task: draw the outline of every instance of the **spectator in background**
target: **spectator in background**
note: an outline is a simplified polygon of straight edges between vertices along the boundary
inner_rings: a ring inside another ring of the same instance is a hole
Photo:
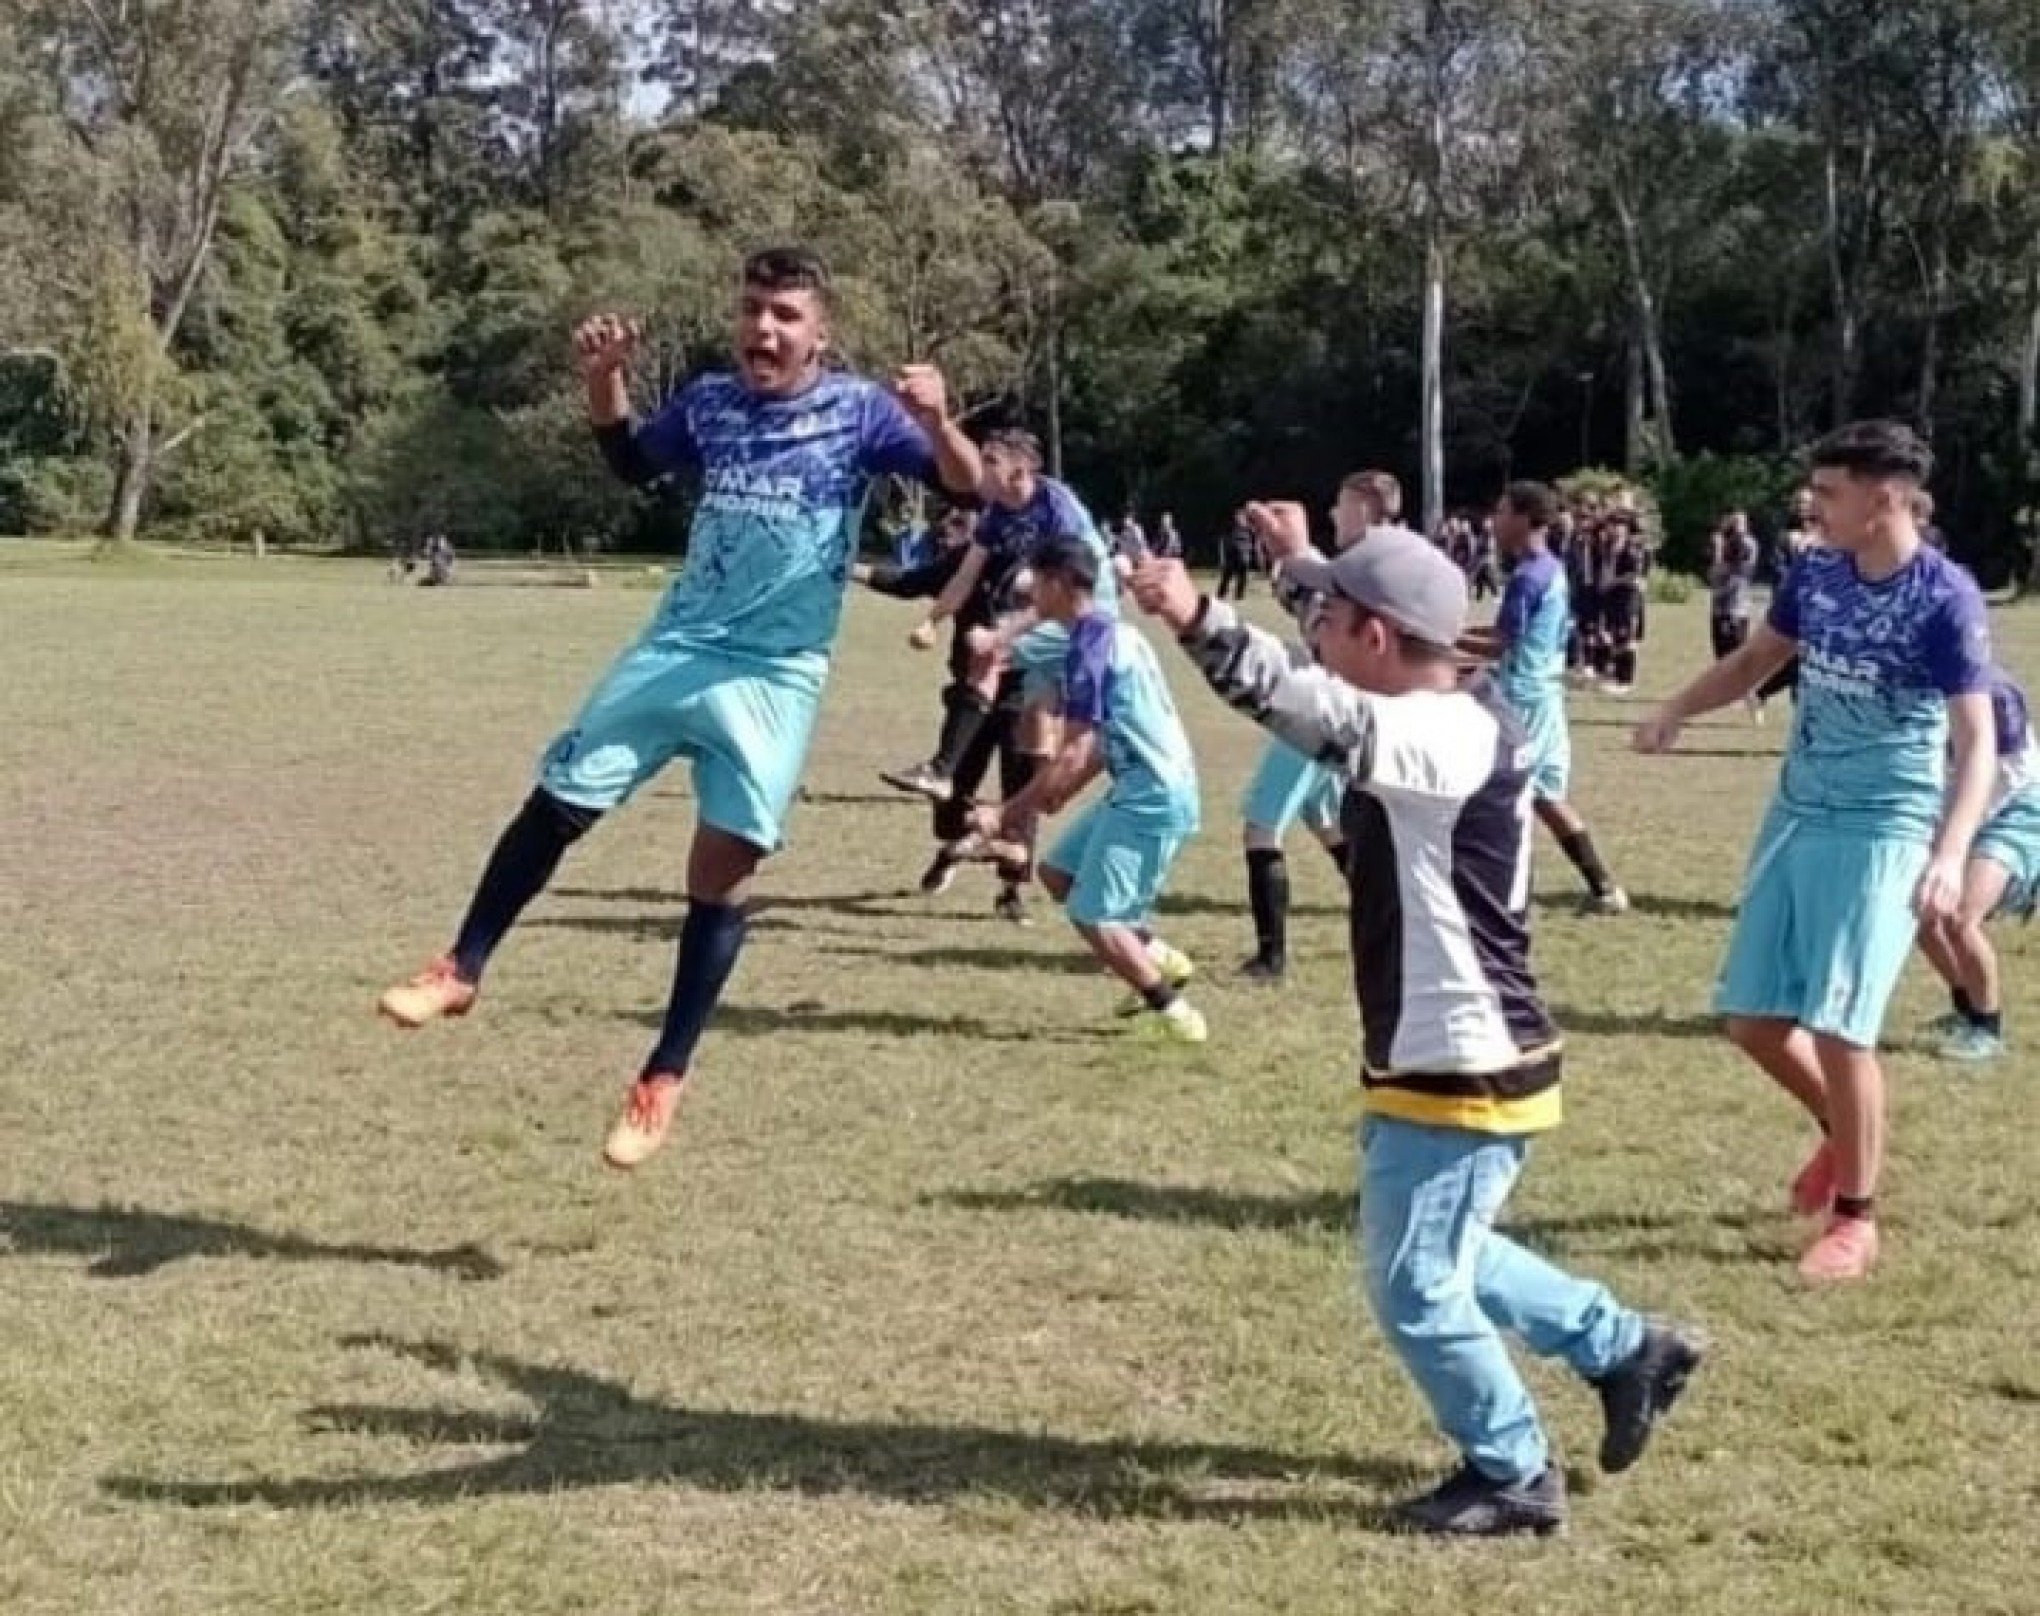
[[[1236,515],[1232,527],[1220,544],[1220,574],[1217,589],[1217,599],[1244,599],[1248,580],[1256,561],[1256,540],[1243,515]]]
[[[1748,638],[1750,622],[1750,591],[1756,575],[1757,550],[1745,512],[1732,511],[1724,519],[1711,538],[1708,582],[1710,593],[1710,635],[1713,654],[1717,661],[1739,649]]]
[[[1164,512],[1159,519],[1158,528],[1151,547],[1154,555],[1163,559],[1183,560],[1184,556],[1183,540],[1170,512]]]
[[[452,541],[442,532],[436,532],[424,546],[422,587],[436,587],[450,585],[454,575],[456,555]]]

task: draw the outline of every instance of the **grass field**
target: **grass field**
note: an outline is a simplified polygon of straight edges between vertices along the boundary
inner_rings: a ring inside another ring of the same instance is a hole
[[[904,652],[905,609],[856,600],[789,854],[768,868],[762,909],[676,1150],[628,1181],[599,1170],[597,1142],[663,1004],[692,807],[676,774],[583,846],[499,961],[476,1017],[407,1038],[373,1021],[374,994],[440,946],[542,743],[650,604],[630,590],[391,590],[350,564],[38,570],[14,556],[0,579],[0,1610],[11,1616],[249,1612],[964,1613],[1676,1612],[1682,1616],[2040,1611],[2040,1165],[2029,1054],[1983,1077],[1936,1064],[1910,1043],[1939,1002],[1916,970],[1895,1012],[1896,1148],[1880,1277],[1840,1295],[1802,1292],[1781,1190],[1806,1141],[1784,1104],[1729,1055],[1704,1012],[1740,863],[1780,735],[1732,720],[1697,729],[1684,756],[1645,763],[1622,750],[1630,705],[1577,698],[1580,799],[1638,904],[1622,921],[1575,919],[1571,871],[1542,847],[1539,961],[1571,1038],[1568,1126],[1542,1147],[1511,1211],[1515,1230],[1643,1303],[1705,1324],[1717,1355],[1642,1468],[1597,1485],[1591,1394],[1541,1365],[1530,1371],[1575,1480],[1574,1530],[1553,1544],[1452,1549],[1384,1536],[1377,1512],[1448,1461],[1354,1294],[1347,1242],[1354,1027],[1331,871],[1297,847],[1300,969],[1274,996],[1229,979],[1244,944],[1235,805],[1259,737],[1179,677],[1204,764],[1208,830],[1178,867],[1167,931],[1207,966],[1208,1051],[1123,1046],[1105,1024],[1113,996],[1052,918],[1023,931],[993,921],[982,875],[933,904],[905,896],[924,854],[924,820],[873,778],[928,743],[939,668]],[[1661,688],[1702,654],[1701,603],[1656,610],[1645,687]],[[2040,1049],[2031,940],[2008,939],[2013,1038]],[[2013,666],[2040,673],[2040,618],[1999,616]]]

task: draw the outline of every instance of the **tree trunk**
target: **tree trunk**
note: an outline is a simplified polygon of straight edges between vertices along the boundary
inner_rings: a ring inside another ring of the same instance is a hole
[[[1668,461],[1676,455],[1669,376],[1663,350],[1660,316],[1644,259],[1639,228],[1627,198],[1619,193],[1612,198],[1622,238],[1636,322],[1636,345],[1640,347],[1648,391],[1648,410],[1655,424],[1654,454]]]
[[[109,510],[101,528],[104,547],[125,546],[135,538],[153,470],[154,429],[152,401],[145,397],[130,413],[121,433],[114,488]]]
[[[1625,471],[1633,478],[1643,473],[1647,456],[1646,399],[1646,369],[1640,344],[1633,335],[1626,347],[1625,392]]]
[[[1824,192],[1825,230],[1831,294],[1837,324],[1831,374],[1831,423],[1838,426],[1847,420],[1852,408],[1856,334],[1853,300],[1845,276],[1840,214],[1840,188],[1838,155],[1831,142],[1824,155]]]
[[[1429,0],[1426,7],[1425,262],[1422,327],[1421,442],[1423,531],[1434,534],[1441,524],[1444,510],[1444,423],[1443,362],[1446,272],[1447,58],[1446,18],[1439,0]]]
[[[2040,446],[2035,443],[2036,427],[2040,427],[2040,254],[2036,254],[2027,281],[2027,322],[2018,381],[2017,425],[2019,442],[2023,452],[2030,455]]]

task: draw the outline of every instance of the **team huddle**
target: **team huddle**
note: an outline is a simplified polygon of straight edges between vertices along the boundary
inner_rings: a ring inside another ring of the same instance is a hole
[[[1397,1511],[1409,1529],[1457,1536],[1554,1531],[1567,1520],[1564,1479],[1503,1336],[1567,1365],[1599,1395],[1603,1470],[1630,1468],[1703,1359],[1698,1332],[1642,1313],[1512,1241],[1494,1227],[1535,1138],[1560,1122],[1564,1040],[1537,987],[1528,922],[1533,821],[1550,830],[1583,882],[1587,912],[1617,917],[1630,906],[1572,801],[1565,670],[1574,617],[1551,537],[1557,502],[1542,484],[1512,484],[1494,511],[1493,534],[1510,567],[1493,624],[1470,624],[1468,576],[1446,552],[1399,524],[1401,489],[1381,471],[1346,478],[1331,509],[1332,552],[1318,551],[1302,506],[1250,503],[1240,516],[1297,627],[1284,638],[1255,627],[1139,539],[1112,542],[1023,431],[966,436],[936,370],[912,365],[887,388],[829,366],[829,279],[812,254],[783,248],[744,265],[733,369],[697,377],[646,420],[633,416],[626,379],[639,334],[605,315],[574,337],[598,448],[616,474],[639,486],[690,471],[701,478],[686,566],[541,762],[536,786],[500,835],[448,952],[382,997],[381,1013],[406,1028],[470,1012],[491,956],[579,838],[677,757],[690,761],[698,809],[673,986],[661,1029],[602,1147],[612,1167],[637,1168],[668,1140],[704,1035],[744,945],[750,880],[785,837],[850,581],[928,605],[908,639],[926,650],[952,625],[936,749],[885,778],[932,803],[935,851],[920,884],[935,893],[976,861],[995,869],[1000,913],[1022,919],[1037,882],[1120,985],[1127,1026],[1164,1042],[1205,1044],[1214,1030],[1185,992],[1195,966],[1153,928],[1172,865],[1201,825],[1198,765],[1155,648],[1128,608],[1158,625],[1218,697],[1268,733],[1241,812],[1252,979],[1278,983],[1289,963],[1288,834],[1300,821],[1337,864],[1349,892],[1351,964],[1362,1029],[1359,1247],[1369,1304],[1461,1462],[1452,1476]],[[1800,1266],[1816,1282],[1861,1279],[1877,1256],[1875,1193],[1884,1150],[1883,1080],[1876,1053],[1888,1001],[1916,937],[1951,987],[1950,1053],[1977,1060],[2003,1048],[1997,965],[1983,925],[1999,909],[2031,909],[2040,875],[2040,800],[2023,697],[1993,662],[1982,600],[1969,575],[1921,542],[1912,514],[1931,462],[1907,430],[1874,422],[1834,434],[1814,450],[1812,488],[1824,534],[1778,586],[1767,618],[1636,730],[1639,751],[1669,749],[1686,721],[1753,696],[1797,658],[1798,712],[1776,798],[1753,853],[1717,1004],[1732,1040],[1803,1107],[1818,1133],[1791,1200],[1820,1226]],[[865,496],[880,477],[911,478],[953,502],[935,556],[907,568],[856,561]],[[1105,788],[1039,853],[1040,829],[1103,776]]]

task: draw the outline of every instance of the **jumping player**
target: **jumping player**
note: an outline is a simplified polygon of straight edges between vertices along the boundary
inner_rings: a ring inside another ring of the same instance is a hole
[[[1817,1283],[1864,1278],[1879,1255],[1875,1200],[1886,1140],[1885,1088],[1877,1048],[1885,1012],[1920,923],[1942,925],[1960,912],[1972,844],[1990,802],[1995,779],[1989,627],[1975,580],[1920,539],[1912,498],[1931,473],[1932,453],[1908,427],[1886,421],[1846,426],[1814,446],[1812,484],[1828,546],[1809,550],[1780,583],[1767,616],[1744,647],[1694,679],[1635,731],[1640,752],[1670,751],[1684,723],[1744,698],[1799,651],[1799,701],[1775,796],[1755,845],[1715,1002],[1733,1042],[1805,1108],[1823,1134],[1791,1188],[1794,1208],[1825,1223],[1799,1264],[1802,1276]]]
[[[678,756],[690,759],[699,813],[686,873],[689,899],[664,1026],[605,1144],[604,1158],[619,1169],[638,1166],[665,1142],[705,1029],[744,944],[746,889],[760,861],[780,845],[822,693],[866,493],[874,477],[896,473],[972,494],[982,472],[976,449],[951,417],[942,376],[930,367],[907,366],[891,392],[828,365],[830,289],[822,261],[802,249],[775,249],[745,263],[736,326],[737,368],[699,376],[642,425],[632,419],[626,372],[639,344],[637,327],[606,314],[586,321],[574,335],[591,421],[605,460],[625,480],[642,485],[695,465],[703,474],[686,563],[638,641],[617,660],[543,761],[538,785],[499,839],[450,952],[381,997],[381,1013],[405,1028],[469,1011],[492,953],[577,839]]]

